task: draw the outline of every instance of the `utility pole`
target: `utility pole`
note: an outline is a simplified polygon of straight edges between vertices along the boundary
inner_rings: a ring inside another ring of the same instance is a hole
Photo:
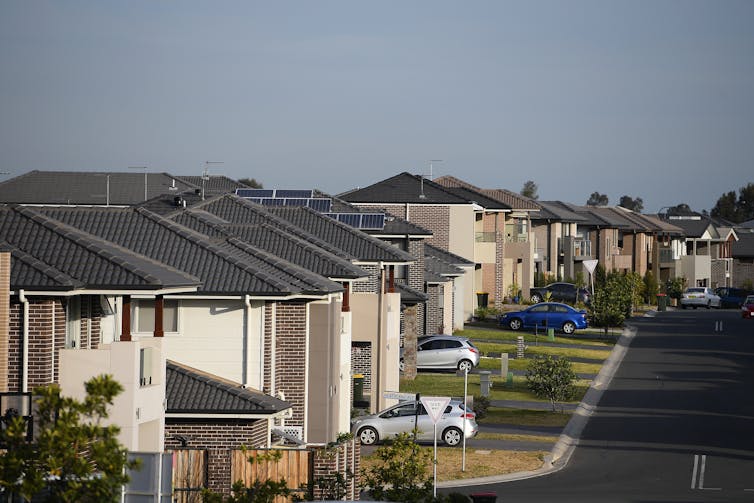
[[[205,185],[209,178],[209,164],[223,164],[223,161],[205,161],[205,168],[202,174],[202,200],[205,200],[205,192],[206,188]]]

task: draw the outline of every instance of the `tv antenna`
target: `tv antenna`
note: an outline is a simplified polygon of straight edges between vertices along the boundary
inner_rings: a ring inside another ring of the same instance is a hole
[[[219,164],[223,164],[223,161],[205,161],[205,166],[204,170],[202,174],[202,200],[205,200],[205,189],[206,181],[210,180],[209,173],[209,165]]]

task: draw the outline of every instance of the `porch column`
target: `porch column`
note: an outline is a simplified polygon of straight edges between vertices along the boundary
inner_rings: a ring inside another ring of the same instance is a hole
[[[343,312],[350,312],[350,282],[344,282],[343,285],[344,289],[343,296],[343,300],[341,310]]]
[[[388,293],[394,293],[395,291],[395,266],[390,264],[389,269]]]
[[[155,299],[155,318],[154,337],[164,337],[163,319],[164,311],[164,300],[163,295],[158,295]]]
[[[131,317],[130,319],[131,311],[131,299],[129,295],[124,295],[122,298],[121,332],[120,341],[131,341]]]

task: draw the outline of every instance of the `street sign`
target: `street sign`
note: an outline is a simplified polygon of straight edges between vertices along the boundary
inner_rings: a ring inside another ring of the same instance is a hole
[[[433,424],[437,424],[450,401],[450,397],[430,397],[422,396],[420,400],[432,420]]]
[[[384,391],[383,394],[383,398],[388,399],[396,399],[400,401],[408,401],[416,399],[416,393],[406,393],[390,391]]]
[[[590,259],[592,260],[584,260],[582,263],[589,273],[589,275],[593,273],[598,263],[598,260],[594,259]]]

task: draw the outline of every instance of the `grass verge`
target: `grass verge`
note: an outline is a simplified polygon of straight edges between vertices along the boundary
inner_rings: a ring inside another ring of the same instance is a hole
[[[437,462],[438,481],[445,481],[489,476],[526,471],[535,470],[543,466],[544,457],[547,453],[543,451],[530,451],[522,452],[516,451],[467,449],[465,471],[461,471],[462,461],[462,449],[458,448],[438,447]],[[370,455],[361,458],[362,469],[372,467],[376,462],[376,456]],[[430,464],[427,468],[427,476],[432,477],[432,467]],[[432,451],[432,447],[426,447],[430,452]]]

